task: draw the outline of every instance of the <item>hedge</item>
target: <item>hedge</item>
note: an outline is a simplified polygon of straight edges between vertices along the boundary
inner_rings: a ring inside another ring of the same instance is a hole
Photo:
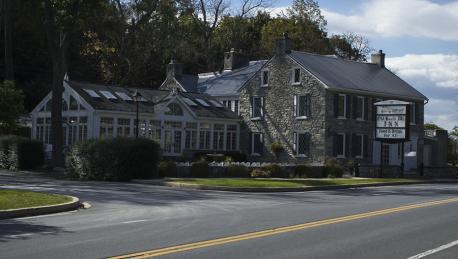
[[[11,135],[0,137],[0,168],[10,170],[16,170],[20,169],[25,170],[35,169],[39,168],[44,164],[45,158],[44,146],[42,142],[22,137]]]
[[[158,177],[157,168],[157,164],[160,158],[160,148],[159,144],[152,140],[141,138],[136,139],[130,138],[114,138],[110,139],[106,139],[90,140],[76,143],[70,147],[66,160],[69,176],[80,179],[89,180],[128,181],[135,178],[154,178]]]

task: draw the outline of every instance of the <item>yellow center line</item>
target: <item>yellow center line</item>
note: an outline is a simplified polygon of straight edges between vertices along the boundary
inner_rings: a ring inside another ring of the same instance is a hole
[[[382,215],[405,211],[418,208],[422,208],[437,205],[458,202],[458,198],[447,199],[427,202],[380,210],[357,214],[322,220],[300,224],[270,229],[237,235],[209,240],[186,244],[168,247],[130,254],[111,257],[108,259],[124,259],[133,258],[137,259],[154,257],[191,250],[241,241],[269,236],[316,227],[326,225],[333,224]]]

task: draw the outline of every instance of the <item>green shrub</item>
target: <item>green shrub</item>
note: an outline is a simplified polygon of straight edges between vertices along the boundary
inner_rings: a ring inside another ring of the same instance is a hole
[[[272,177],[271,173],[270,171],[266,171],[261,169],[255,169],[251,172],[250,176],[253,178],[268,178]]]
[[[201,160],[199,161],[193,162],[190,169],[191,177],[209,177],[209,163],[205,160]]]
[[[140,138],[139,139],[125,138],[107,139],[93,140],[76,143],[70,148],[66,160],[69,171],[69,175],[81,179],[94,180],[127,181],[134,178],[150,178],[157,177],[157,165],[160,155],[159,148],[159,144],[152,140]]]
[[[249,171],[247,167],[243,165],[239,165],[234,164],[227,166],[227,176],[230,177],[249,177]]]
[[[44,164],[44,160],[45,156],[43,143],[39,141],[29,139],[22,137],[12,135],[0,137],[0,168],[11,170],[24,169],[35,169],[40,167]]]
[[[177,166],[175,162],[173,161],[161,161],[158,166],[158,176],[162,178],[165,177],[177,177]]]
[[[284,150],[284,148],[280,141],[273,141],[269,146],[270,150],[274,153],[275,157],[278,159],[280,155]]]
[[[272,165],[267,165],[262,167],[262,170],[270,172],[271,177],[278,178],[285,178],[286,176],[285,170],[280,166],[276,164],[270,164]]]
[[[294,177],[303,178],[305,178],[310,177],[311,169],[309,166],[305,165],[297,165],[294,170]]]
[[[325,177],[340,178],[343,176],[344,170],[343,168],[335,158],[330,158],[332,159],[328,159],[325,161],[325,165],[323,169],[323,173]]]

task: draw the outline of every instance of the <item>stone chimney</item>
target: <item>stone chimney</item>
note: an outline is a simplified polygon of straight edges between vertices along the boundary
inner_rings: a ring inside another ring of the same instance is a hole
[[[182,69],[183,65],[182,64],[177,62],[177,61],[173,59],[172,58],[170,62],[167,66],[167,77],[175,77],[181,75],[182,75]]]
[[[379,65],[382,68],[386,67],[385,66],[385,52],[384,54],[382,50],[379,50],[378,53],[371,54],[371,63]]]
[[[229,52],[225,52],[224,55],[224,70],[233,70],[242,67],[247,66],[249,63],[248,59],[241,53],[234,50],[236,49],[232,48]]]
[[[285,32],[282,38],[277,39],[276,50],[276,54],[282,55],[283,54],[287,54],[291,53],[292,43],[291,39],[288,37],[288,33]]]

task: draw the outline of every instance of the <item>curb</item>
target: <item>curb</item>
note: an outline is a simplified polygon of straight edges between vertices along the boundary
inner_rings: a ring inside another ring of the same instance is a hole
[[[135,183],[148,184],[178,188],[184,189],[203,190],[225,191],[238,192],[302,192],[309,191],[332,190],[369,187],[390,186],[407,185],[420,184],[443,183],[458,183],[458,181],[450,180],[451,181],[432,180],[427,181],[415,182],[404,182],[382,183],[355,184],[347,185],[333,185],[321,186],[299,187],[267,187],[263,188],[253,187],[239,187],[217,186],[212,186],[193,184],[186,183],[168,182],[162,182],[158,181],[150,182],[135,181]]]
[[[68,197],[72,198],[72,201],[65,203],[54,205],[34,207],[6,210],[0,210],[0,219],[7,219],[25,217],[41,215],[56,213],[69,211],[76,210],[80,207],[80,203],[79,198],[71,196],[65,195]]]

